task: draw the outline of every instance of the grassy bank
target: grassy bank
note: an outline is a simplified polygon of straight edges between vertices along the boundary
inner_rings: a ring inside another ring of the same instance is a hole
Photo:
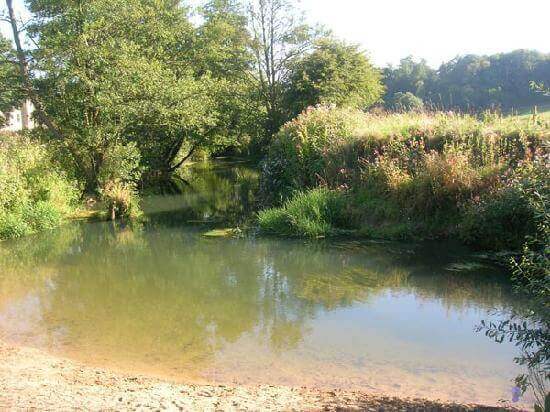
[[[487,115],[482,120],[468,115],[411,113],[376,115],[355,111],[321,107],[307,111],[283,127],[271,147],[262,169],[262,192],[264,201],[276,207],[259,212],[259,226],[265,233],[314,237],[330,235],[352,230],[357,235],[397,239],[455,237],[482,249],[520,249],[526,235],[534,230],[535,222],[533,209],[521,191],[522,181],[535,168],[547,168],[545,155],[550,134],[549,124],[542,120]]]
[[[51,229],[61,224],[67,217],[73,213],[78,202],[80,191],[76,184],[68,179],[62,171],[54,165],[48,152],[45,147],[22,136],[2,134],[0,138],[0,240],[27,235],[42,230]]]

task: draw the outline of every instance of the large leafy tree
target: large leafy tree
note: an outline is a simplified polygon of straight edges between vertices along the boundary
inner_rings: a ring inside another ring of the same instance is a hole
[[[216,121],[213,99],[210,93],[212,81],[208,74],[198,75],[193,65],[191,49],[195,30],[187,18],[187,10],[174,0],[28,0],[28,6],[37,19],[29,33],[38,47],[33,52],[37,70],[44,74],[37,82],[47,112],[55,121],[63,137],[59,147],[66,152],[89,190],[95,190],[106,180],[127,177],[118,175],[122,170],[126,174],[131,167],[119,167],[118,163],[125,165],[141,153],[142,165],[150,173],[163,173],[172,171],[183,146],[207,145],[204,131]]]
[[[296,60],[292,66],[286,93],[286,106],[292,117],[298,114],[309,106],[320,104],[333,104],[341,106],[365,109],[371,106],[380,100],[384,89],[381,80],[381,72],[370,63],[368,58],[356,45],[352,45],[330,38],[325,38],[316,42],[313,51]]]
[[[234,0],[210,0],[198,8],[202,21],[197,30],[193,46],[193,63],[199,75],[207,75],[216,82],[211,91],[215,101],[217,117],[216,122],[207,132],[211,144],[211,150],[223,149],[229,146],[242,146],[261,135],[262,123],[265,118],[258,97],[258,91],[251,75],[254,59],[252,51],[252,39],[248,30],[246,12],[241,2]]]

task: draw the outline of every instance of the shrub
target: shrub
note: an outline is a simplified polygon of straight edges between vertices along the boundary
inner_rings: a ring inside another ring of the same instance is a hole
[[[114,220],[118,217],[126,218],[124,217],[134,218],[141,214],[138,198],[137,189],[137,182],[141,175],[141,171],[139,166],[141,155],[136,145],[132,143],[127,145],[116,145],[110,148],[103,163],[99,173],[100,197],[108,211],[109,219]]]
[[[138,201],[138,196],[135,187],[132,183],[126,183],[120,180],[113,180],[104,184],[100,191],[101,198],[108,211],[110,220],[115,220],[117,217],[126,218],[124,217],[133,218],[137,217],[141,214]]]
[[[79,197],[80,191],[76,184],[68,180],[64,173],[53,163],[49,154],[45,147],[27,138],[14,135],[0,136],[0,239],[23,236],[41,230],[51,229],[59,225],[67,215],[73,211]]]
[[[504,187],[486,194],[480,198],[474,200],[465,206],[459,227],[459,237],[466,243],[479,249],[494,250],[520,250],[525,240],[526,235],[533,232],[534,228],[533,210],[526,199],[522,196],[520,191],[512,187]]]
[[[365,120],[364,116],[359,111],[348,109],[336,109],[323,106],[304,112],[295,119],[283,126],[270,148],[269,153],[262,166],[261,193],[267,201],[285,200],[295,191],[315,187],[330,175],[334,174],[331,168],[332,164],[338,165],[342,162],[334,162],[327,157],[329,153],[326,148],[330,145],[340,145],[352,138]]]
[[[27,235],[32,233],[32,228],[19,214],[2,212],[0,215],[0,239],[4,239],[20,237]]]
[[[512,313],[509,319],[496,323],[483,321],[477,330],[484,330],[486,335],[499,342],[507,339],[521,349],[514,362],[526,367],[526,372],[516,378],[516,384],[525,392],[529,387],[535,396],[535,410],[548,410],[550,403],[550,395],[548,390],[550,357],[550,215],[550,182],[548,178],[548,166],[550,162],[549,155],[538,153],[532,161],[523,163],[515,172],[510,183],[517,197],[529,205],[534,227],[527,236],[521,254],[512,260],[513,278],[517,291],[530,296],[522,313]]]
[[[410,92],[396,92],[393,97],[393,103],[394,107],[398,110],[409,111],[420,111],[424,109],[424,103],[422,99]]]
[[[345,197],[342,193],[324,188],[319,188],[304,192],[299,192],[293,197],[285,202],[282,207],[268,209],[260,212],[258,216],[260,228],[263,232],[272,234],[309,237],[321,237],[334,234],[345,225]]]

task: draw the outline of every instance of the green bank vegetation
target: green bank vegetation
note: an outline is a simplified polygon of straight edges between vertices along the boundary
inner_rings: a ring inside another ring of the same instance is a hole
[[[62,221],[72,214],[78,205],[79,197],[79,191],[74,182],[68,179],[65,172],[55,167],[48,152],[44,146],[32,142],[28,139],[14,136],[0,136],[0,239],[12,237],[17,237],[58,226]]]
[[[311,236],[329,235],[344,230],[360,235],[390,238],[420,238],[457,237],[478,248],[487,250],[520,249],[526,236],[534,230],[533,210],[521,192],[522,177],[530,175],[533,169],[545,170],[549,130],[547,122],[489,115],[482,119],[467,115],[427,113],[368,114],[357,110],[318,107],[302,114],[284,126],[274,140],[262,168],[262,192],[267,202],[285,202],[281,207],[259,213],[260,227],[267,232]],[[312,211],[303,219],[318,222],[307,231],[295,212],[298,201],[301,209]]]

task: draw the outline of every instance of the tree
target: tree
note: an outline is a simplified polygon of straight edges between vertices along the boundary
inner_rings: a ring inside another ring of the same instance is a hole
[[[401,59],[400,64],[395,68],[391,66],[384,70],[384,82],[386,86],[386,92],[384,101],[390,105],[393,104],[393,99],[396,93],[400,92],[403,93],[409,92],[422,99],[426,99],[430,98],[432,93],[437,76],[436,71],[428,66],[427,62],[423,59],[417,62],[412,56]]]
[[[198,76],[193,68],[191,48],[195,30],[187,18],[187,10],[173,0],[122,0],[60,1],[29,0],[28,5],[37,20],[28,33],[38,47],[33,52],[35,67],[43,75],[36,81],[47,112],[52,116],[62,133],[63,139],[59,147],[71,162],[78,177],[85,181],[87,191],[96,191],[107,181],[126,179],[133,181],[139,176],[136,161],[141,158],[141,167],[150,173],[170,173],[176,164],[182,146],[195,147],[205,143],[205,130],[215,122],[215,112],[209,92],[212,81],[208,75]],[[134,167],[129,167],[129,160],[134,161]]]
[[[32,81],[28,55],[23,48],[20,34],[24,29],[19,27],[18,21],[13,6],[13,0],[6,0],[7,16],[5,20],[9,23],[12,30],[13,40],[16,46],[15,53],[19,76],[19,82],[22,92],[21,99],[24,95],[31,100],[35,107],[35,113],[42,124],[46,125],[52,135],[59,139],[62,137],[60,130],[50,117],[46,113],[43,103],[34,87]]]
[[[442,65],[438,71],[437,92],[441,98],[441,102],[444,107],[466,109],[481,109],[491,107],[496,107],[506,109],[515,108],[538,104],[543,102],[543,96],[533,93],[530,87],[531,81],[544,82],[550,80],[550,55],[527,50],[517,50],[512,52],[485,56],[468,55],[459,57]]]
[[[9,41],[0,34],[0,127],[5,120],[1,113],[7,114],[23,99],[23,92],[17,68],[15,53],[12,49]]]
[[[393,97],[393,104],[396,109],[406,111],[416,111],[421,110],[425,107],[422,99],[416,96],[410,92],[397,92]]]
[[[512,52],[485,56],[471,55],[459,56],[441,65],[438,70],[431,69],[425,61],[415,62],[411,56],[403,59],[397,68],[390,67],[383,70],[387,92],[384,99],[388,106],[393,106],[393,98],[397,92],[405,93],[409,92],[420,98],[429,106],[445,109],[478,110],[488,108],[512,109],[544,103],[544,93],[534,93],[530,84],[550,84],[550,55],[528,50],[517,50]]]
[[[230,146],[246,146],[249,141],[257,138],[261,131],[264,119],[254,82],[251,82],[251,71],[254,66],[254,56],[252,52],[252,39],[248,30],[246,11],[238,0],[210,0],[198,9],[203,20],[197,31],[193,46],[193,63],[199,76],[207,75],[217,83],[211,91],[214,95],[217,115],[216,124],[209,131],[212,152]]]
[[[290,1],[286,0],[251,0],[248,6],[250,31],[253,39],[253,49],[255,60],[255,79],[261,102],[266,114],[265,129],[265,139],[270,139],[273,134],[277,132],[284,120],[283,98],[284,94],[284,86],[287,82],[293,60],[300,57],[307,51],[311,49],[316,33],[312,28],[305,24],[302,17],[297,14]]]
[[[355,45],[349,45],[344,42],[329,38],[325,38],[316,42],[312,52],[296,60],[292,67],[286,94],[287,106],[292,117],[302,112],[305,108],[319,104],[331,104],[362,109],[366,109],[380,100],[383,92],[383,86],[381,82],[381,74],[369,61],[366,55]]]

